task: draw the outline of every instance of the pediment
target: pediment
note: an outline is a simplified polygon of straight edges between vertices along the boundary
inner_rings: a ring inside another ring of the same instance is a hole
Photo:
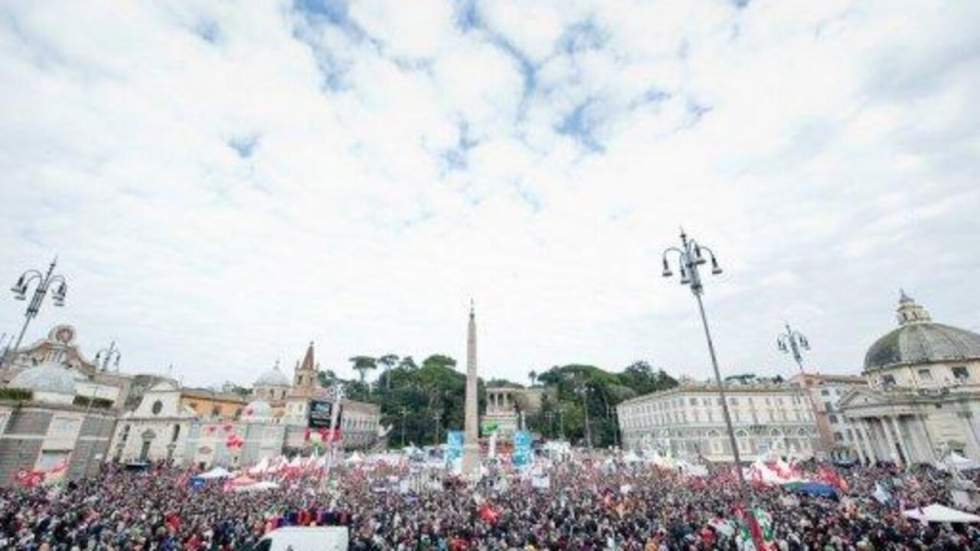
[[[837,405],[838,409],[844,410],[848,408],[867,407],[886,405],[890,403],[889,397],[879,391],[868,388],[857,388],[851,390],[840,399]]]

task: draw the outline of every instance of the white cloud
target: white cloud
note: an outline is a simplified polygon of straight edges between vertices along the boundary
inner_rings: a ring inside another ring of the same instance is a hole
[[[188,382],[249,381],[279,357],[289,366],[315,338],[324,365],[346,373],[346,358],[359,353],[463,354],[467,299],[476,297],[481,326],[481,364],[489,374],[524,380],[528,370],[577,360],[617,369],[642,356],[673,370],[707,375],[707,360],[688,291],[659,277],[660,251],[675,241],[679,224],[716,249],[727,273],[710,281],[706,299],[725,366],[773,373],[787,367],[770,345],[784,318],[801,327],[814,343],[812,365],[835,371],[856,371],[871,339],[890,328],[896,287],[905,286],[945,322],[975,326],[968,299],[979,264],[973,251],[979,111],[972,100],[980,90],[976,6],[964,3],[938,10],[915,3],[835,1],[801,5],[755,0],[741,10],[726,2],[616,2],[476,3],[472,14],[450,2],[332,2],[308,13],[291,4],[186,3],[106,9],[69,3],[24,3],[0,8],[0,192],[0,241],[9,278],[58,254],[72,288],[66,310],[46,306],[28,335],[36,338],[55,320],[75,323],[88,351],[117,339],[129,370],[161,370],[172,361]],[[21,303],[0,301],[0,332],[18,329]]]

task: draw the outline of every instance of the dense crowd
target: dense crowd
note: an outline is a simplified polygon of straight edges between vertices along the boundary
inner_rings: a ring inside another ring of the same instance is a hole
[[[410,489],[399,483],[411,476],[412,466],[346,466],[324,474],[309,474],[285,480],[281,488],[258,493],[229,492],[222,483],[190,484],[188,471],[160,464],[140,473],[109,465],[96,477],[58,486],[0,490],[0,548],[26,550],[219,550],[248,549],[265,533],[281,525],[343,525],[349,527],[351,549],[449,550],[544,549],[600,550],[739,549],[746,541],[735,521],[740,492],[731,471],[720,469],[704,477],[687,477],[672,471],[591,456],[584,456],[549,466],[546,488],[503,468],[492,467],[475,486],[446,474],[429,472],[422,484],[417,473]],[[908,472],[885,466],[851,468],[840,472],[849,489],[836,498],[801,496],[781,487],[752,486],[751,506],[768,514],[767,535],[773,547],[780,550],[980,549],[980,530],[972,525],[926,524],[904,519],[901,509],[948,502],[947,475],[928,468]],[[882,484],[888,488],[890,499],[882,500],[871,496]]]

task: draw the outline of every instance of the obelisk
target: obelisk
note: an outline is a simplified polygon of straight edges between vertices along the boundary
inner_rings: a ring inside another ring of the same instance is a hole
[[[465,419],[464,427],[465,431],[462,464],[462,473],[465,478],[478,477],[480,470],[479,447],[478,414],[478,399],[476,333],[475,314],[472,299],[469,317],[467,343],[467,365],[465,395],[465,405],[464,409]]]

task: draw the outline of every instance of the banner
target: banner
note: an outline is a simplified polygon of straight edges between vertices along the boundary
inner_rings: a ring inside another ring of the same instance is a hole
[[[499,425],[497,421],[493,420],[484,420],[481,424],[480,430],[481,434],[487,436],[495,433],[499,430]]]
[[[324,428],[328,429],[333,428],[331,425],[333,417],[333,403],[326,400],[311,399],[308,405],[308,427],[313,428]],[[340,426],[340,415],[342,415],[342,410],[339,411],[337,424]]]
[[[512,462],[515,467],[522,468],[530,467],[533,463],[532,436],[530,432],[526,431],[518,431],[514,433],[513,440],[514,446],[512,456]]]
[[[463,431],[447,431],[447,446],[445,454],[446,463],[454,468],[461,467],[465,434]]]

